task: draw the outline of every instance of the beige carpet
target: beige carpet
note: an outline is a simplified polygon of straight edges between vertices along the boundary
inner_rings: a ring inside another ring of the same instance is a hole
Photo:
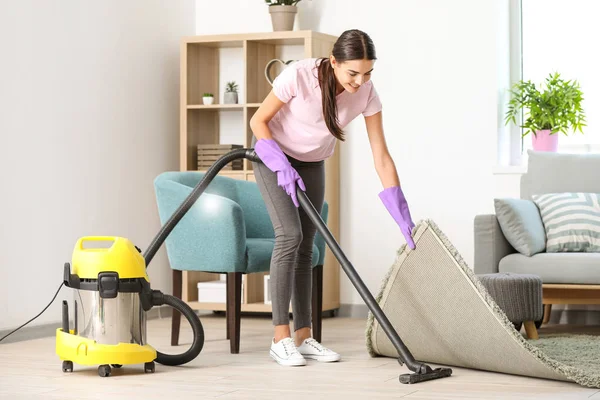
[[[444,234],[432,220],[420,221],[413,232],[417,249],[413,250],[404,245],[399,249],[396,261],[383,281],[377,300],[403,341],[417,360],[437,364],[564,381],[572,381],[588,387],[600,388],[600,358],[590,359],[590,350],[597,356],[600,340],[592,336],[571,337],[567,335],[543,338],[538,341],[525,339],[506,317]],[[384,356],[397,358],[397,351],[370,312],[366,332],[367,349],[372,356]],[[582,356],[587,354],[586,363],[578,364]]]

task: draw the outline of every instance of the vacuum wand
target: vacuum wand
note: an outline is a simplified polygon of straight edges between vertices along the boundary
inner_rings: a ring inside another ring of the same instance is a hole
[[[405,363],[409,369],[415,372],[414,374],[404,374],[399,377],[400,383],[414,383],[451,376],[452,370],[448,368],[438,368],[434,370],[430,366],[416,361],[413,356],[403,342],[387,317],[350,262],[310,201],[305,193],[297,186],[296,188],[298,201],[316,227],[323,237],[337,259],[340,263],[346,274],[378,321],[400,355],[399,364]]]
[[[323,237],[351,281],[392,342],[399,354],[399,361],[401,365],[405,363],[409,369],[416,373],[400,375],[399,379],[401,383],[414,383],[451,376],[452,372],[451,368],[438,368],[434,370],[428,365],[416,361],[397,333],[388,319],[346,256],[307,196],[300,188],[296,185],[297,197],[300,204]],[[232,150],[217,160],[207,171],[202,179],[164,225],[153,240],[144,254],[147,267],[156,253],[173,229],[204,191],[222,168],[231,161],[241,158],[245,158],[253,162],[262,162],[253,148]]]

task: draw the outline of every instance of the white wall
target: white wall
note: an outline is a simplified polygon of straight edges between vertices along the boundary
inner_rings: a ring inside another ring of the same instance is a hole
[[[504,57],[508,50],[505,24],[508,11],[507,1],[462,0],[450,2],[438,0],[391,2],[387,0],[374,0],[368,3],[356,0],[301,1],[295,29],[310,29],[336,35],[349,28],[358,28],[370,34],[376,45],[378,58],[372,78],[383,100],[386,137],[415,220],[431,218],[441,227],[472,267],[473,256],[473,218],[477,213],[493,212],[493,197],[497,195],[518,195],[518,175],[495,175],[497,137],[503,130],[501,112],[496,101],[507,81],[508,66]],[[404,240],[398,228],[381,203],[377,195],[382,187],[374,169],[363,121],[359,118],[349,126],[347,142],[342,145],[341,210],[341,245],[371,290],[376,291]],[[262,1],[232,0],[227,2],[197,1],[197,34],[272,31],[268,8]],[[360,297],[343,273],[341,303],[346,304],[363,304]],[[227,15],[229,18],[210,18],[211,15]]]
[[[127,237],[144,250],[160,227],[154,198],[153,179],[161,171],[178,168],[179,37],[195,33],[195,1],[137,0],[112,0],[94,1],[64,0],[59,3],[30,0],[5,0],[0,3],[0,47],[3,51],[0,66],[0,169],[2,188],[0,207],[2,211],[0,245],[0,330],[14,328],[35,315],[49,302],[62,280],[63,264],[71,259],[73,247],[78,238],[85,235],[115,235]],[[163,247],[148,269],[153,287],[170,292],[170,272]],[[60,298],[70,298],[70,289],[63,289],[57,300],[32,326],[60,321]]]

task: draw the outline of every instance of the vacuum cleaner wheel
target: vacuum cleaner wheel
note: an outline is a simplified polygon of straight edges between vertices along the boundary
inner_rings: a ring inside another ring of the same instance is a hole
[[[63,372],[73,372],[73,362],[71,361],[63,361],[62,366],[62,368]]]
[[[111,369],[110,365],[106,364],[102,365],[101,364],[98,368],[98,375],[102,377],[106,377],[110,376],[111,372]]]
[[[155,371],[155,362],[153,361],[151,362],[146,362],[144,368],[145,373],[154,373]]]

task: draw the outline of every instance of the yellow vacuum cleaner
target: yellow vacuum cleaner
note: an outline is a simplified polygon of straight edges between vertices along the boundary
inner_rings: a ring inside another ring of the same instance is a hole
[[[75,246],[72,257],[72,264],[64,264],[64,284],[74,290],[74,303],[73,326],[71,330],[68,302],[63,300],[62,327],[56,330],[56,353],[63,361],[62,368],[64,372],[73,372],[73,362],[82,365],[98,365],[98,374],[103,377],[110,376],[112,369],[131,364],[144,364],[144,372],[155,372],[155,361],[167,365],[178,365],[191,361],[200,353],[204,342],[204,333],[200,320],[190,307],[179,299],[156,290],[151,290],[145,260],[139,248],[126,238],[118,237],[80,237]],[[192,326],[194,339],[191,348],[181,355],[168,355],[158,352],[146,342],[146,313],[152,306],[168,304],[186,316]]]

